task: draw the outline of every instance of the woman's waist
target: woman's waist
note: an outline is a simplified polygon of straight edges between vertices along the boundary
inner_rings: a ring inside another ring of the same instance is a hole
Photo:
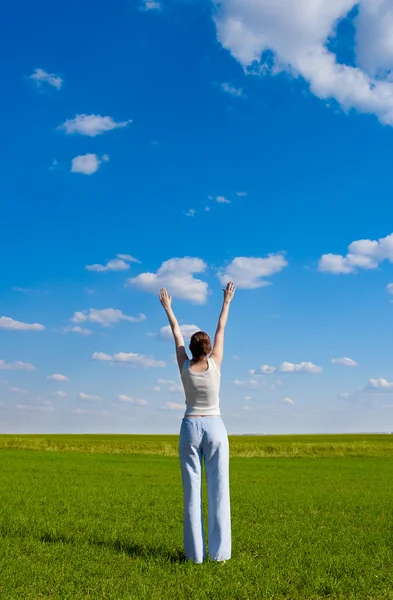
[[[221,414],[207,415],[200,415],[190,414],[186,414],[185,416],[184,414],[183,421],[184,419],[193,418],[222,418]]]
[[[208,406],[193,406],[186,403],[185,416],[220,416],[221,412],[220,413],[220,408],[218,403],[214,405]]]
[[[211,406],[219,404],[220,398],[218,391],[216,391],[209,393],[195,393],[195,391],[185,391],[185,400],[187,404],[194,406]]]

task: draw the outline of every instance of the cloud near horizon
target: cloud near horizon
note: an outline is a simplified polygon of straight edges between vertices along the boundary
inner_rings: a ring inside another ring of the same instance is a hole
[[[56,373],[57,374],[54,374],[47,376],[48,381],[49,380],[61,382],[67,382],[71,380],[66,376],[65,375]]]
[[[78,398],[85,401],[92,402],[101,401],[102,399],[100,396],[96,395],[91,395],[81,392],[78,394]]]
[[[16,370],[31,371],[35,370],[35,366],[29,363],[24,362],[20,361],[15,361],[11,363],[7,363],[2,359],[0,359],[0,370]]]
[[[379,378],[375,379],[371,378],[368,385],[368,389],[376,390],[393,393],[393,382],[389,382],[384,378]]]
[[[146,400],[142,399],[134,399],[133,397],[122,394],[118,394],[118,400],[121,402],[137,405],[141,406],[145,406],[149,404]]]

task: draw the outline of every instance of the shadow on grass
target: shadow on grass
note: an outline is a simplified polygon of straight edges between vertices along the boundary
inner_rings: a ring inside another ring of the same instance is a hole
[[[131,543],[124,542],[120,540],[113,540],[103,541],[87,539],[86,542],[90,545],[110,549],[119,553],[134,557],[139,557],[147,559],[152,558],[163,558],[173,563],[185,563],[187,559],[183,550],[172,550],[165,547],[157,545],[155,546],[147,544]],[[39,538],[41,542],[54,544],[59,543],[75,545],[81,542],[80,540],[72,539],[60,534],[46,533]]]

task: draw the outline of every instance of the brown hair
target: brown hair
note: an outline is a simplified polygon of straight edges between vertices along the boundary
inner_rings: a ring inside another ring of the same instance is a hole
[[[208,355],[212,350],[210,338],[208,334],[202,331],[199,331],[194,333],[191,337],[190,341],[189,348],[192,354],[193,359],[196,360]]]

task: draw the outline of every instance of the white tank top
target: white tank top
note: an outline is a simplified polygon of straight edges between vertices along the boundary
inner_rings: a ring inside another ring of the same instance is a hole
[[[186,359],[183,366],[181,376],[186,398],[186,410],[184,416],[196,415],[220,416],[219,400],[220,378],[220,373],[213,358],[208,358],[208,370],[201,372],[195,372],[190,370],[190,360]]]

